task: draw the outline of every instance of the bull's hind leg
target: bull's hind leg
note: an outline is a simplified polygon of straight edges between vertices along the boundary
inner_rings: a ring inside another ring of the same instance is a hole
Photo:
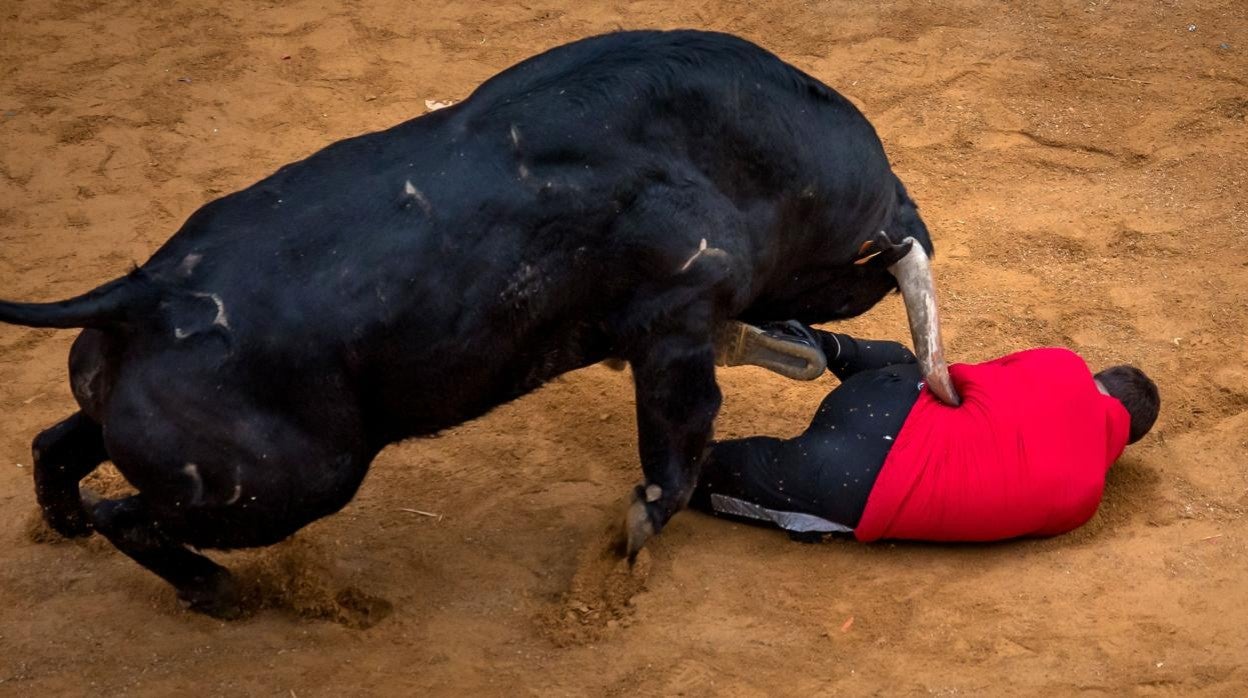
[[[89,535],[91,531],[90,521],[79,494],[79,481],[108,458],[100,425],[82,413],[78,412],[39,434],[32,444],[33,468],[36,496],[46,523],[61,535],[70,538]]]
[[[190,609],[220,618],[233,618],[239,616],[238,594],[231,575],[226,569],[167,536],[144,502],[140,494],[116,500],[103,500],[92,504],[90,515],[95,528],[119,550],[175,587],[179,597]]]
[[[178,597],[193,610],[226,619],[240,614],[239,596],[229,571],[194,551],[264,547],[285,539],[310,522],[339,510],[350,500],[362,480],[373,454],[362,447],[354,410],[344,396],[331,394],[317,412],[324,420],[309,428],[278,412],[254,408],[245,392],[205,390],[195,373],[179,382],[163,380],[163,364],[147,371],[129,369],[137,377],[118,386],[109,404],[107,447],[114,463],[139,494],[133,497],[96,503],[90,509],[93,526],[122,552],[175,587]]]

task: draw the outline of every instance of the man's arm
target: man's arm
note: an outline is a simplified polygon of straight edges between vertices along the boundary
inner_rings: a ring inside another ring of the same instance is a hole
[[[814,335],[818,338],[822,350],[827,358],[828,368],[842,381],[859,372],[901,364],[913,364],[917,362],[915,355],[905,346],[894,341],[858,339],[845,334],[828,332],[811,328]]]

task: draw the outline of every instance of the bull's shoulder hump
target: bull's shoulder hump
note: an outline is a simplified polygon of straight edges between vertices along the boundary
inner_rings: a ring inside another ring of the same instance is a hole
[[[693,30],[668,31],[625,31],[591,37],[559,46],[520,62],[489,79],[476,89],[465,103],[465,116],[545,95],[552,89],[558,94],[589,98],[596,96],[609,99],[630,86],[662,90],[695,82],[698,77],[713,81],[746,77],[771,83],[779,83],[802,94],[846,105],[850,104],[833,90],[757,44],[730,34]]]

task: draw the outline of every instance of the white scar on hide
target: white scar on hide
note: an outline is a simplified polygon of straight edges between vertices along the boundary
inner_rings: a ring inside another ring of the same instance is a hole
[[[190,253],[185,256],[179,266],[179,270],[186,276],[190,276],[198,265],[202,260],[202,255],[197,253]]]
[[[100,369],[98,362],[92,364],[89,370],[77,375],[72,376],[73,393],[85,400],[90,400],[93,396],[91,388],[91,384],[95,379]]]
[[[226,505],[231,505],[237,502],[241,497],[242,492],[241,479],[241,470],[236,467],[236,474],[235,472],[236,482],[232,495],[229,500],[226,501]]]
[[[184,474],[191,478],[193,485],[193,494],[191,498],[190,504],[198,504],[202,499],[204,489],[203,482],[198,470],[198,466],[193,463],[187,463],[183,470]]]
[[[191,295],[198,297],[210,299],[216,306],[217,312],[213,322],[214,325],[220,326],[226,329],[230,328],[225,306],[219,295],[215,293],[195,293]]]
[[[413,184],[410,180],[405,181],[404,191],[405,195],[414,199],[417,204],[427,217],[432,214],[432,208],[430,203],[423,193],[417,188]]]
[[[682,264],[677,273],[682,273],[688,270],[697,259],[704,255],[711,256],[726,257],[727,253],[723,249],[712,247],[708,247],[708,243],[706,239],[702,237],[698,249]]]
[[[520,147],[520,134],[517,126],[512,124],[509,131],[510,138],[517,160],[521,158]],[[530,175],[530,171],[523,162],[519,162],[517,166],[519,178],[526,181]]]

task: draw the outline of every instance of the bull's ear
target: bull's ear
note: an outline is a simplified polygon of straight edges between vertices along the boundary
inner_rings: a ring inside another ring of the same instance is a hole
[[[853,261],[855,265],[867,265],[879,268],[889,268],[905,257],[915,245],[915,239],[907,237],[899,243],[893,242],[884,231],[880,231],[875,238],[864,243],[860,249],[858,258]]]

